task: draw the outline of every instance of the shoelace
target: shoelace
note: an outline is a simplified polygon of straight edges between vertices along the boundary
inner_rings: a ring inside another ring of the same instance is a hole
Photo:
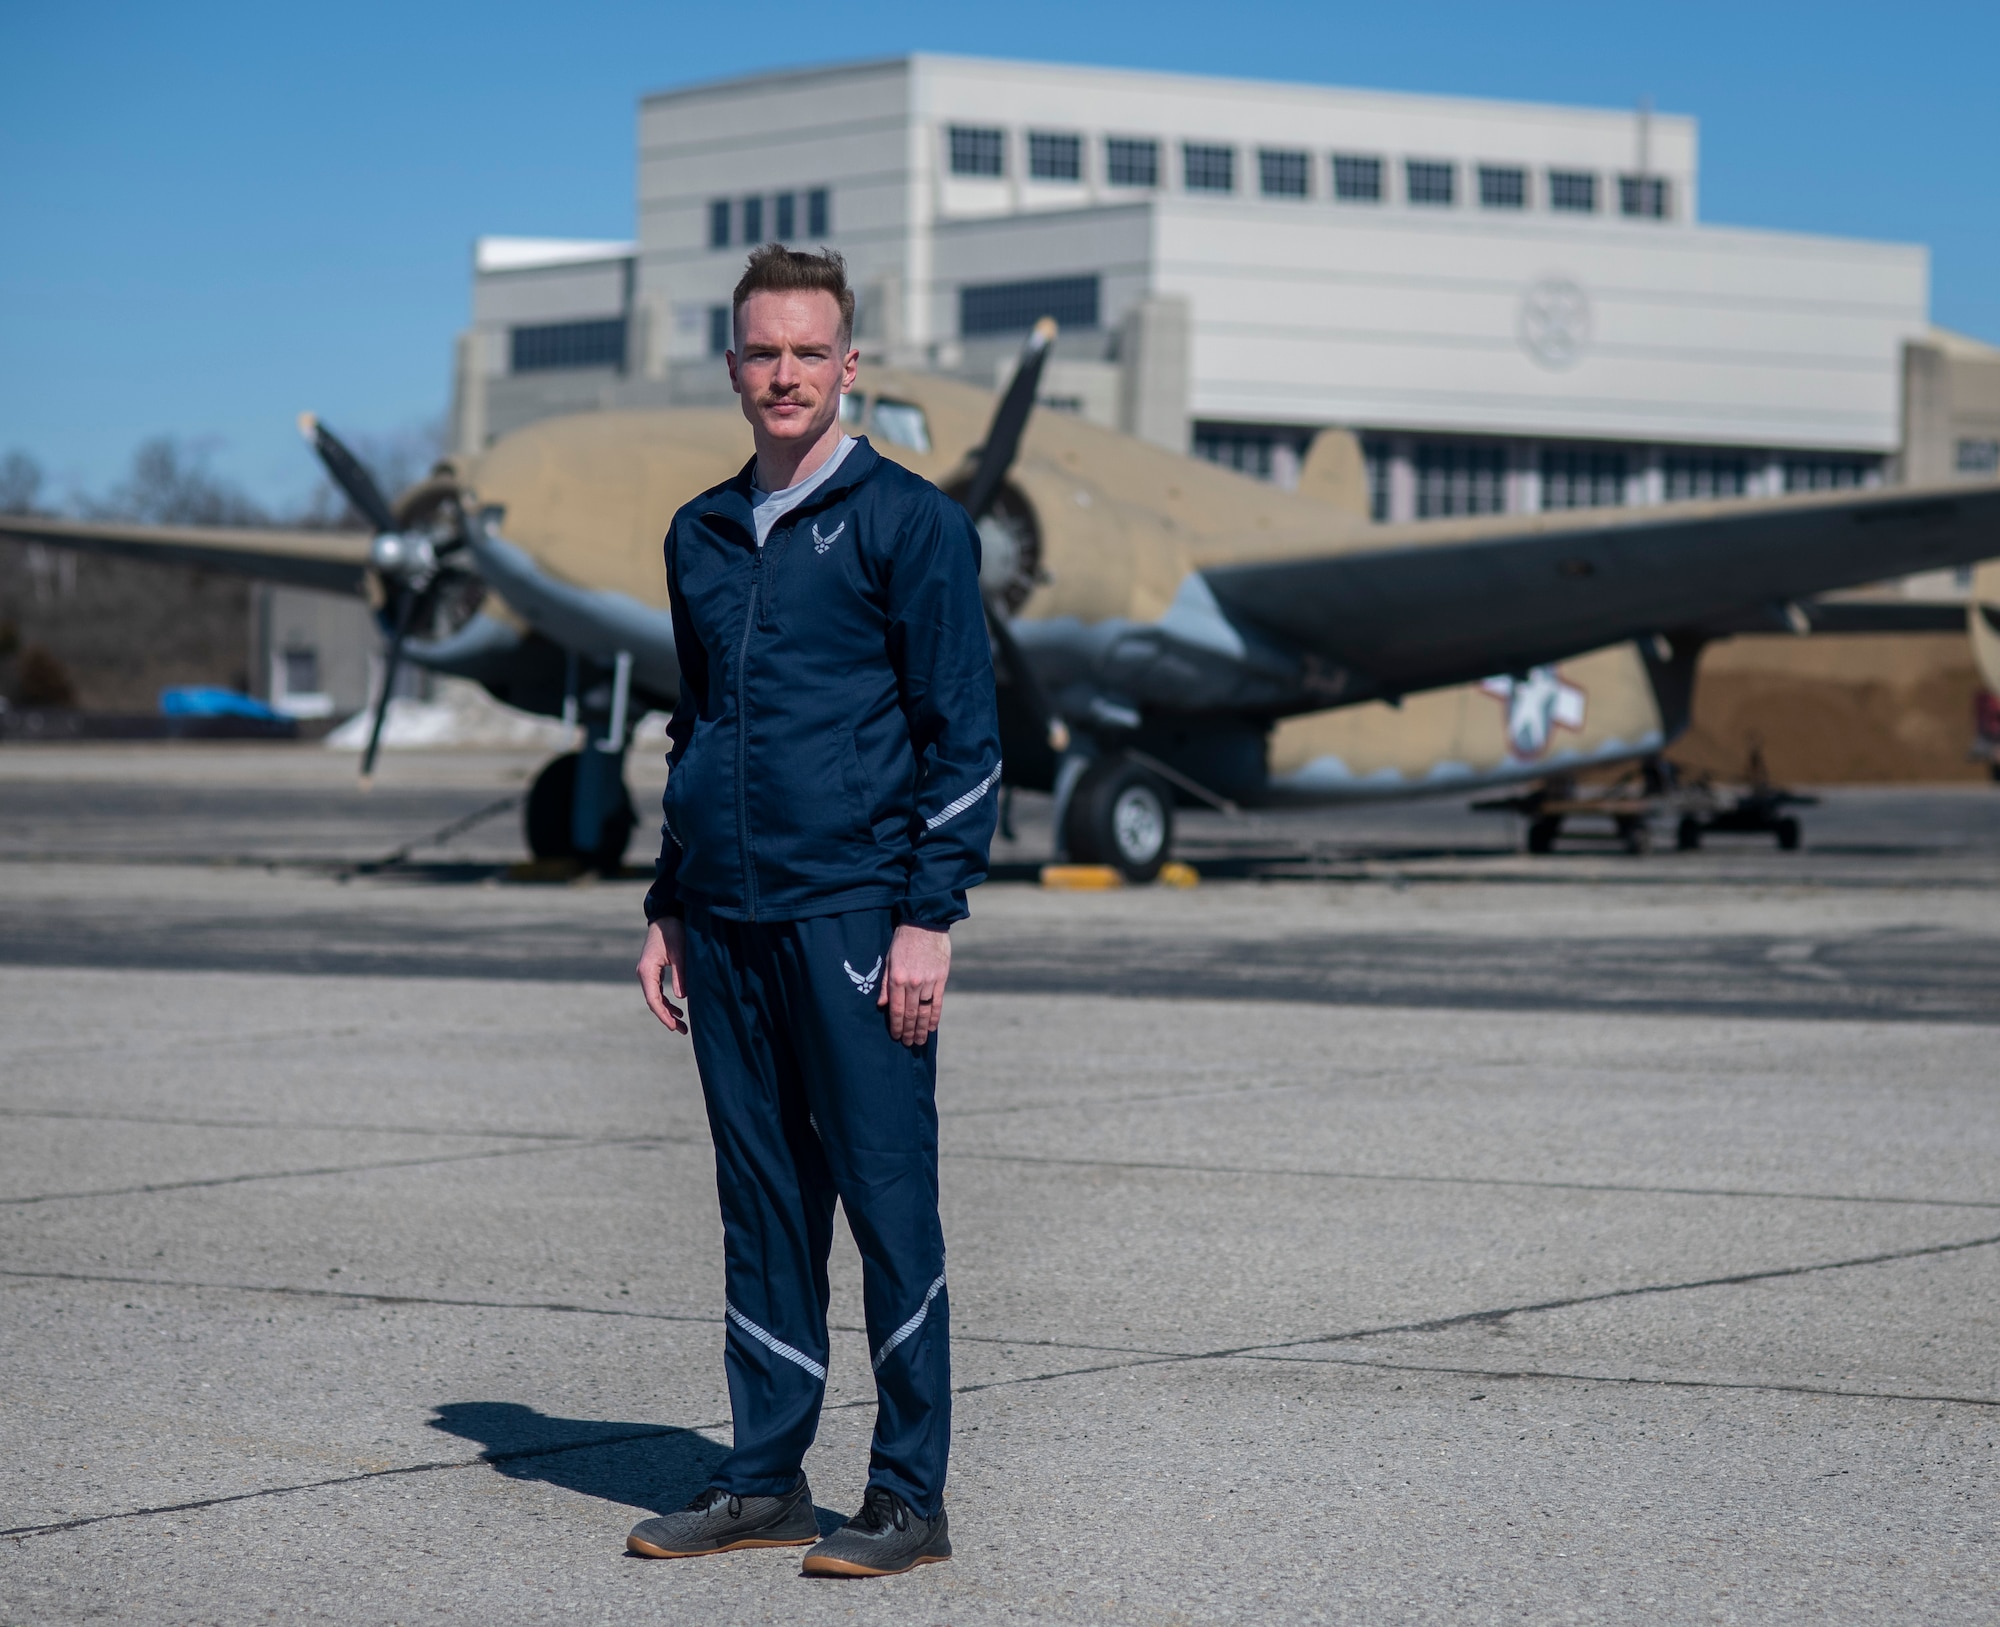
[[[862,1509],[851,1523],[859,1529],[870,1532],[880,1532],[892,1524],[898,1532],[907,1530],[911,1516],[909,1508],[898,1495],[884,1487],[870,1486],[866,1492]]]
[[[742,1510],[742,1499],[738,1495],[724,1493],[718,1488],[710,1487],[698,1494],[686,1507],[687,1512],[706,1513],[718,1502],[727,1497],[729,1517],[733,1519],[740,1517]]]

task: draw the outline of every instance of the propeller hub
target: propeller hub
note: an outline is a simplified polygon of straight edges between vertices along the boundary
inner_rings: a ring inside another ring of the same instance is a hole
[[[431,538],[424,534],[383,531],[374,538],[370,550],[370,562],[384,576],[406,581],[434,574],[438,564],[436,550]]]

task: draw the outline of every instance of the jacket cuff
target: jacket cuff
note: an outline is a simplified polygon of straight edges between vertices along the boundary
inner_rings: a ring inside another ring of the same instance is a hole
[[[935,930],[945,930],[957,921],[969,917],[965,894],[961,892],[904,897],[894,908],[894,921],[897,926],[908,924]]]
[[[686,914],[685,902],[676,896],[659,899],[650,889],[644,900],[645,919],[649,925],[663,919],[684,919]]]

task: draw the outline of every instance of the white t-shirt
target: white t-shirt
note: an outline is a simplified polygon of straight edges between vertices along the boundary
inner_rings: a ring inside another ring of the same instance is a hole
[[[765,492],[755,485],[754,474],[751,494],[757,545],[761,550],[778,521],[801,504],[831,478],[856,443],[854,438],[843,434],[835,450],[820,467],[805,479],[775,492]]]

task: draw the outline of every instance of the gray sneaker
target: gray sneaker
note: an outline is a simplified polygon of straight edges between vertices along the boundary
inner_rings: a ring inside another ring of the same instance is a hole
[[[634,1554],[652,1558],[693,1557],[751,1548],[807,1545],[818,1539],[813,1499],[803,1474],[795,1488],[782,1496],[735,1496],[711,1486],[680,1510],[639,1523],[627,1537],[627,1550]]]
[[[942,1508],[934,1520],[920,1518],[899,1495],[885,1487],[872,1485],[866,1490],[862,1511],[811,1549],[802,1562],[806,1575],[868,1577],[900,1574],[923,1564],[940,1562],[951,1558],[947,1513]]]

